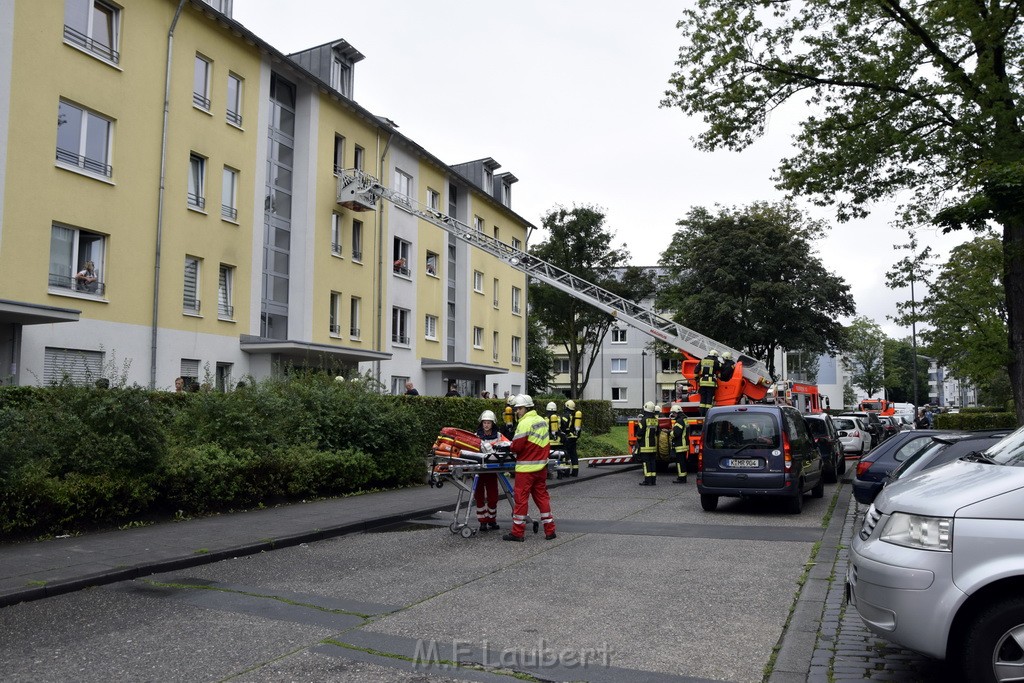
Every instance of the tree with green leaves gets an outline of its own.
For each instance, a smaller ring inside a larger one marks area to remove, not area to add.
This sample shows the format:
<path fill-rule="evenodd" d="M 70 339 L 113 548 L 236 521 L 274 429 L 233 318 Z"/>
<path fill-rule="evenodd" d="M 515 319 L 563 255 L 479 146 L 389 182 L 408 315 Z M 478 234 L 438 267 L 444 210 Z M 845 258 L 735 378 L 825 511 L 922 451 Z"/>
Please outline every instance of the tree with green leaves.
<path fill-rule="evenodd" d="M 632 266 L 624 267 L 631 257 L 625 248 L 612 248 L 613 236 L 605 224 L 605 215 L 598 207 L 586 206 L 556 207 L 542 217 L 542 226 L 547 232 L 547 239 L 529 248 L 531 254 L 580 278 L 631 301 L 641 302 L 654 294 L 654 280 L 649 270 Z M 549 343 L 564 348 L 569 360 L 570 397 L 580 398 L 589 381 L 592 369 L 599 356 L 597 352 L 614 320 L 612 316 L 550 285 L 532 281 L 530 285 L 530 311 L 546 329 Z"/>
<path fill-rule="evenodd" d="M 758 202 L 746 207 L 730 208 L 717 207 L 716 213 L 702 207 L 693 208 L 683 219 L 659 262 L 663 272 L 656 304 L 660 310 L 671 311 L 676 322 L 763 360 L 774 378 L 774 359 L 776 348 L 797 349 L 809 354 L 836 352 L 843 341 L 842 326 L 836 319 L 856 312 L 848 284 L 825 268 L 812 246 L 824 233 L 824 224 L 807 218 L 791 204 Z"/>
<path fill-rule="evenodd" d="M 548 392 L 550 388 L 550 383 L 554 376 L 554 355 L 547 343 L 546 331 L 535 316 L 529 316 L 527 324 L 527 366 L 526 377 L 527 393 L 532 396 L 540 395 Z"/>
<path fill-rule="evenodd" d="M 884 353 L 886 336 L 879 325 L 868 317 L 858 316 L 845 328 L 844 361 L 851 374 L 850 381 L 853 385 L 861 388 L 872 398 L 885 384 L 885 362 Z"/>
<path fill-rule="evenodd" d="M 701 150 L 744 149 L 765 132 L 769 120 L 784 104 L 792 103 L 801 118 L 793 155 L 781 161 L 777 178 L 780 188 L 836 207 L 840 220 L 867 214 L 870 204 L 908 189 L 903 216 L 909 224 L 930 220 L 946 230 L 981 229 L 994 222 L 1002 228 L 1001 266 L 1008 326 L 1009 368 L 1018 420 L 1024 423 L 1024 111 L 1022 85 L 1024 50 L 1024 26 L 1017 1 L 937 0 L 869 0 L 861 2 L 746 0 L 696 0 L 677 25 L 682 33 L 682 49 L 663 104 L 703 118 L 707 125 L 695 140 Z"/>
<path fill-rule="evenodd" d="M 904 339 L 885 339 L 884 344 L 884 386 L 888 400 L 896 402 L 914 403 L 916 398 L 918 403 L 927 398 L 929 389 L 928 378 L 928 363 L 920 358 L 915 366 L 913 345 L 909 337 Z M 914 391 L 914 379 L 915 367 L 917 372 L 917 392 Z"/>

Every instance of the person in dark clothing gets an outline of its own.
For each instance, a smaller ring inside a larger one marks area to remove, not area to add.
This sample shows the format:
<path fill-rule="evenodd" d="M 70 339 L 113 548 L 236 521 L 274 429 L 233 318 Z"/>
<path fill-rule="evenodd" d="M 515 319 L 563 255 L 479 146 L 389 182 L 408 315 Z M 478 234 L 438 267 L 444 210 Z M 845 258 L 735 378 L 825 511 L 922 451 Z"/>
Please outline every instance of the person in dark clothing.
<path fill-rule="evenodd" d="M 564 403 L 564 410 L 561 417 L 562 429 L 564 434 L 563 447 L 570 466 L 569 477 L 579 477 L 579 463 L 577 447 L 582 428 L 583 415 L 581 411 L 577 409 L 574 401 L 570 399 Z"/>
<path fill-rule="evenodd" d="M 405 382 L 405 389 L 406 387 L 405 395 L 410 396 L 418 396 L 419 394 L 418 390 L 415 389 L 413 382 L 410 380 Z"/>
<path fill-rule="evenodd" d="M 727 351 L 722 354 L 722 362 L 719 375 L 720 381 L 727 382 L 731 380 L 734 374 L 736 365 L 731 352 Z"/>
<path fill-rule="evenodd" d="M 448 397 L 459 397 L 462 395 L 457 391 L 455 382 L 450 382 L 448 386 L 448 390 L 445 396 Z"/>
<path fill-rule="evenodd" d="M 638 437 L 639 454 L 643 467 L 644 478 L 639 485 L 650 486 L 656 485 L 657 470 L 656 465 L 659 426 L 658 409 L 655 403 L 649 401 L 645 403 L 637 426 L 639 430 Z"/>
<path fill-rule="evenodd" d="M 703 418 L 714 404 L 714 399 L 718 384 L 721 368 L 721 363 L 717 350 L 711 350 L 706 357 L 701 360 L 697 368 L 697 377 L 699 396 L 699 406 L 700 414 Z"/>
<path fill-rule="evenodd" d="M 671 444 L 673 456 L 676 464 L 677 476 L 674 483 L 687 483 L 687 460 L 689 448 L 688 431 L 681 405 L 674 404 L 670 411 L 670 416 L 673 420 Z"/>

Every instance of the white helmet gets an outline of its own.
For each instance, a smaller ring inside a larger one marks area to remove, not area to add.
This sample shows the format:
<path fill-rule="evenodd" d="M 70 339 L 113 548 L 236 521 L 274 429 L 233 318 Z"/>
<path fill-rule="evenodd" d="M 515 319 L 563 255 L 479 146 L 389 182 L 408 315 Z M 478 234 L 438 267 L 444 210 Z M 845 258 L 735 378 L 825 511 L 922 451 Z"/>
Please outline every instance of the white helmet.
<path fill-rule="evenodd" d="M 726 351 L 721 357 L 725 360 L 732 360 L 733 357 L 730 351 Z"/>
<path fill-rule="evenodd" d="M 557 410 L 557 407 L 555 402 L 549 402 L 546 407 L 546 410 L 552 412 Z"/>
<path fill-rule="evenodd" d="M 657 412 L 657 408 L 654 402 L 649 401 L 644 404 L 643 409 L 644 411 L 653 413 Z"/>
<path fill-rule="evenodd" d="M 516 396 L 514 404 L 513 404 L 515 408 L 523 407 L 530 408 L 534 408 L 534 403 L 532 397 L 526 394 L 521 394 Z"/>
<path fill-rule="evenodd" d="M 677 403 L 671 406 L 670 411 L 670 415 L 675 415 L 682 411 L 682 405 Z"/>
<path fill-rule="evenodd" d="M 506 405 L 510 407 L 514 405 L 517 395 L 509 395 L 506 399 Z"/>
<path fill-rule="evenodd" d="M 719 355 L 717 350 L 711 349 L 713 350 L 710 350 L 708 355 L 714 357 L 718 356 Z"/>
<path fill-rule="evenodd" d="M 570 399 L 564 403 L 566 409 L 571 410 L 575 410 L 576 406 L 574 401 Z"/>
<path fill-rule="evenodd" d="M 481 422 L 486 420 L 487 421 L 496 422 L 496 417 L 494 413 L 490 410 L 485 410 L 480 414 L 479 421 Z"/>

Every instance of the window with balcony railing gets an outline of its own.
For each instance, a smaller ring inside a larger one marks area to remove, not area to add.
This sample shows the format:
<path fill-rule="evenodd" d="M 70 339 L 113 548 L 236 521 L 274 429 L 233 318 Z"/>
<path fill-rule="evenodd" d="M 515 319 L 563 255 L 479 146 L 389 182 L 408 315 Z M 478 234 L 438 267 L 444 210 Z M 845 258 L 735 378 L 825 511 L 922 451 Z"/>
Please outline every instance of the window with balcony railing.
<path fill-rule="evenodd" d="M 331 324 L 330 327 L 330 333 L 334 335 L 340 335 L 341 331 L 341 329 L 340 325 L 336 324 Z"/>
<path fill-rule="evenodd" d="M 233 207 L 222 205 L 221 210 L 222 217 L 233 221 L 237 219 L 237 210 Z"/>
<path fill-rule="evenodd" d="M 120 9 L 101 0 L 65 0 L 65 11 L 64 41 L 114 64 L 119 64 L 119 53 L 116 48 L 119 44 L 120 22 Z"/>
<path fill-rule="evenodd" d="M 193 104 L 197 107 L 209 112 L 211 106 L 210 93 L 210 77 L 211 65 L 210 61 L 196 53 L 194 67 Z"/>
<path fill-rule="evenodd" d="M 350 337 L 353 339 L 360 339 L 360 328 L 356 327 L 350 327 Z"/>
<path fill-rule="evenodd" d="M 112 176 L 112 167 L 108 164 L 110 153 L 112 124 L 109 119 L 65 101 L 60 101 L 58 110 L 56 160 L 64 167 L 76 167 L 90 173 L 101 175 L 108 178 Z"/>

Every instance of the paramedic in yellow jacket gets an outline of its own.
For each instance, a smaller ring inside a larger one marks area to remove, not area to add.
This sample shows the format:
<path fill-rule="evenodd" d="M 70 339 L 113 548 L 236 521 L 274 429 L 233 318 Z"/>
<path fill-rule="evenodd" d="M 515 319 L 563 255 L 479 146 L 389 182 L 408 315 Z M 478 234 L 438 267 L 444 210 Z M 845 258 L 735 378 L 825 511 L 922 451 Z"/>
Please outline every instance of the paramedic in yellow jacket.
<path fill-rule="evenodd" d="M 511 532 L 502 536 L 503 540 L 520 542 L 524 540 L 529 501 L 531 495 L 538 508 L 545 532 L 545 538 L 551 540 L 556 538 L 554 519 L 551 512 L 550 499 L 546 485 L 547 465 L 550 454 L 549 422 L 535 412 L 532 398 L 526 394 L 517 396 L 513 405 L 518 421 L 515 435 L 509 448 L 516 457 L 513 520 Z"/>
<path fill-rule="evenodd" d="M 583 416 L 581 411 L 577 409 L 574 401 L 570 399 L 565 402 L 561 418 L 561 427 L 563 434 L 563 448 L 570 466 L 569 476 L 578 478 L 579 470 L 579 462 L 577 448 L 578 442 L 582 429 Z"/>

